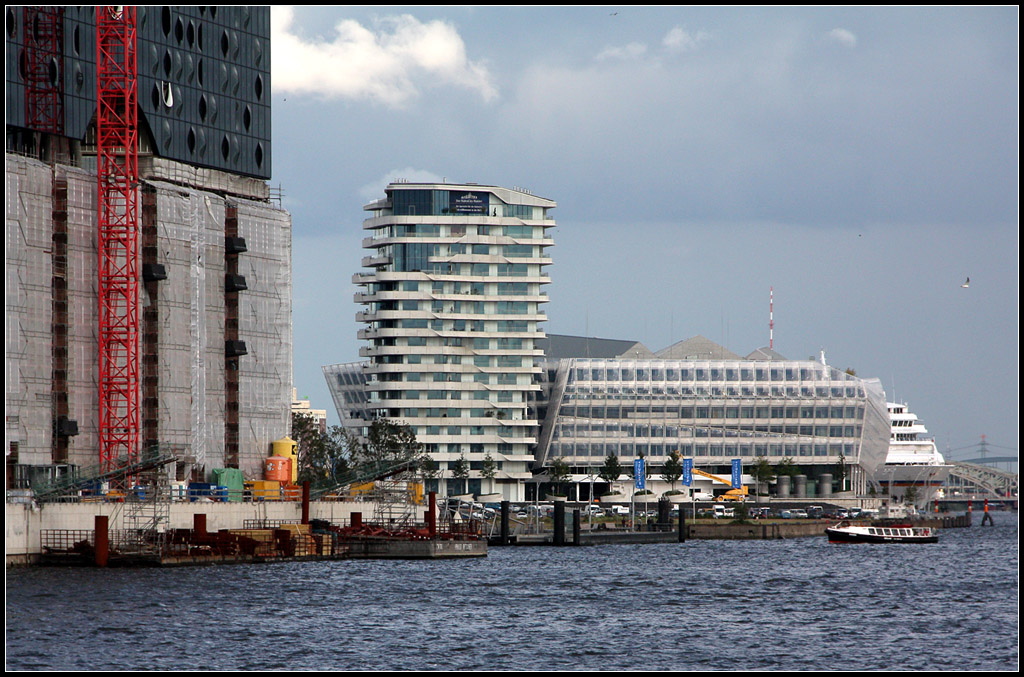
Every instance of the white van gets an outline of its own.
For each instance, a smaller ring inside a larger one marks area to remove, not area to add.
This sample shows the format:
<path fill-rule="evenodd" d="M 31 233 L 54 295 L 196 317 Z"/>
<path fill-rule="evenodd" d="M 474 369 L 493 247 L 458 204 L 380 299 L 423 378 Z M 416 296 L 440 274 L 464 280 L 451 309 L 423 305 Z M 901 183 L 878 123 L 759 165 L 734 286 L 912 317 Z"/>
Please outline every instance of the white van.
<path fill-rule="evenodd" d="M 694 500 L 699 501 L 713 501 L 714 497 L 712 493 L 708 492 L 703 492 L 695 491 L 692 496 Z"/>
<path fill-rule="evenodd" d="M 727 508 L 723 505 L 719 504 L 713 505 L 714 516 L 716 519 L 721 518 L 730 518 L 735 517 L 735 511 L 732 507 Z"/>

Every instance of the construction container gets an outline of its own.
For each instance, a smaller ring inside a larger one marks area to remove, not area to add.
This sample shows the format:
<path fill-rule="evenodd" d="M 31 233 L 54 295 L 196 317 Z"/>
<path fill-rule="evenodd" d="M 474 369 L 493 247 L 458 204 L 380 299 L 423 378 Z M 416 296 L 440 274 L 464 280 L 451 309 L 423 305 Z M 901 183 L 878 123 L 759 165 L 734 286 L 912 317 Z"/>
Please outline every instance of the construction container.
<path fill-rule="evenodd" d="M 267 480 L 279 481 L 282 485 L 291 483 L 291 469 L 292 461 L 290 458 L 279 456 L 273 456 L 266 459 L 264 466 L 264 478 Z"/>
<path fill-rule="evenodd" d="M 250 488 L 253 501 L 276 501 L 281 499 L 280 482 L 271 480 L 259 480 L 247 483 Z"/>
<path fill-rule="evenodd" d="M 290 483 L 296 483 L 298 479 L 298 443 L 291 438 L 285 437 L 272 443 L 272 456 L 288 458 L 292 460 L 290 475 L 287 481 Z"/>
<path fill-rule="evenodd" d="M 227 501 L 240 502 L 244 499 L 244 479 L 242 471 L 236 468 L 217 468 L 212 471 L 213 478 L 216 484 L 227 487 Z"/>
<path fill-rule="evenodd" d="M 187 499 L 187 489 L 188 483 L 185 481 L 170 481 L 170 488 L 171 500 L 176 501 L 183 501 Z"/>
<path fill-rule="evenodd" d="M 188 485 L 188 501 L 193 502 L 198 500 L 227 501 L 227 487 L 211 483 L 197 483 L 193 482 Z"/>

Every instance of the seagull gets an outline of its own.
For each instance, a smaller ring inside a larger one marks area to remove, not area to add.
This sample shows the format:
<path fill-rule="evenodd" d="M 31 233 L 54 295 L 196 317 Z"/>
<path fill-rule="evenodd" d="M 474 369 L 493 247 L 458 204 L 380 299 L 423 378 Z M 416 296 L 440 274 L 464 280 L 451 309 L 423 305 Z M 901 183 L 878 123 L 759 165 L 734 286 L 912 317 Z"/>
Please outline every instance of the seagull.
<path fill-rule="evenodd" d="M 965 281 L 961 286 L 963 288 L 969 288 L 969 284 L 970 280 L 968 276 Z"/>

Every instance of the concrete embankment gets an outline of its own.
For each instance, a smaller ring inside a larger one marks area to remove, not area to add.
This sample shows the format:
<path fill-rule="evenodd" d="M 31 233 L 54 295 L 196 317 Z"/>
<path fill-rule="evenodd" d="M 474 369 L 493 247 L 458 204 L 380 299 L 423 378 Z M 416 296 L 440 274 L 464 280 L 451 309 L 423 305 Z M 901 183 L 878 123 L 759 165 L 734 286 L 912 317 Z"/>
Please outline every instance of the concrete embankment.
<path fill-rule="evenodd" d="M 825 527 L 836 522 L 832 520 L 768 521 L 755 520 L 742 523 L 715 521 L 700 521 L 687 523 L 681 539 L 678 530 L 678 524 L 674 524 L 659 531 L 631 531 L 616 529 L 600 529 L 584 530 L 580 532 L 578 542 L 574 542 L 570 533 L 566 535 L 564 545 L 582 545 L 660 543 L 677 542 L 681 540 L 779 540 L 824 536 Z M 936 528 L 954 528 L 971 526 L 970 514 L 929 518 L 914 521 L 915 525 Z M 509 545 L 529 546 L 554 545 L 554 533 L 547 533 L 516 536 Z M 492 540 L 492 545 L 502 545 L 499 541 Z"/>

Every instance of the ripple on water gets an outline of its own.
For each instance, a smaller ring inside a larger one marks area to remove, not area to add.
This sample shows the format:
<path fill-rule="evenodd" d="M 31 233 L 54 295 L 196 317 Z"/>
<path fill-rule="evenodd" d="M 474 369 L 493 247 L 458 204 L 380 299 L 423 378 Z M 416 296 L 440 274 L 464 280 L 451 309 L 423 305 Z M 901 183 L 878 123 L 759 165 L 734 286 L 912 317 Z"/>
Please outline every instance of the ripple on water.
<path fill-rule="evenodd" d="M 947 530 L 937 547 L 831 547 L 821 539 L 745 542 L 703 541 L 645 546 L 493 549 L 486 559 L 457 562 L 301 562 L 270 565 L 157 570 L 11 569 L 7 577 L 7 668 L 20 670 L 227 669 L 606 670 L 821 670 L 1017 669 L 1017 516 L 997 515 L 996 527 Z"/>

